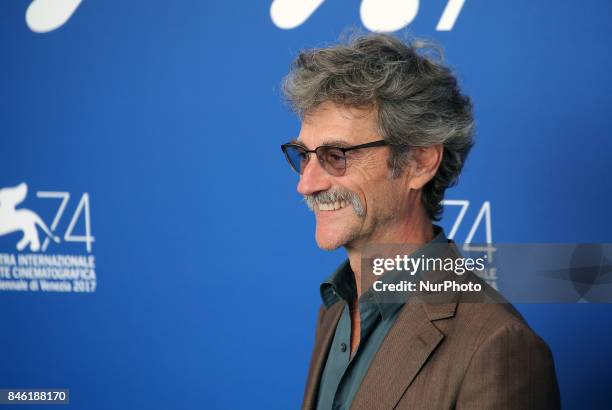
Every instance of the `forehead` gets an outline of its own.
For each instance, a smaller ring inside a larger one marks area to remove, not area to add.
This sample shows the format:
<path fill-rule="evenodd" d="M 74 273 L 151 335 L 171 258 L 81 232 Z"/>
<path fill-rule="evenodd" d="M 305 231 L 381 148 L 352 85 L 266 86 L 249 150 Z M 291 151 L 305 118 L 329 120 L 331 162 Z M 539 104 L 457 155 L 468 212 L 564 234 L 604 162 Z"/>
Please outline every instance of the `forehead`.
<path fill-rule="evenodd" d="M 376 110 L 371 108 L 365 109 L 347 107 L 335 104 L 331 102 L 324 102 L 306 114 L 303 120 L 298 140 L 311 149 L 321 145 L 355 145 L 371 141 L 379 135 L 376 129 Z"/>

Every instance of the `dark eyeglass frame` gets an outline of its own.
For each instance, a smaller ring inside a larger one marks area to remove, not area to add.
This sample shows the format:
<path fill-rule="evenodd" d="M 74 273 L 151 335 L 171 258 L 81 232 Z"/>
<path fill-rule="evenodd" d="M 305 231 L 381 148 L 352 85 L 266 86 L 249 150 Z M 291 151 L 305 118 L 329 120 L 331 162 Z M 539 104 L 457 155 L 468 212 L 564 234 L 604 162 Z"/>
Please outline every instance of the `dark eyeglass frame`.
<path fill-rule="evenodd" d="M 310 154 L 312 153 L 316 154 L 318 160 L 322 167 L 332 176 L 343 176 L 346 171 L 346 152 L 359 149 L 384 146 L 388 145 L 384 139 L 358 145 L 346 147 L 341 147 L 330 145 L 321 145 L 313 150 L 309 150 L 301 144 L 291 143 L 282 144 L 281 147 L 286 159 L 294 171 L 301 175 L 310 158 Z M 308 155 L 304 163 L 298 166 L 299 165 L 294 164 L 288 152 L 290 148 L 296 149 Z M 342 154 L 342 168 L 334 167 L 327 158 L 327 154 L 334 150 Z"/>

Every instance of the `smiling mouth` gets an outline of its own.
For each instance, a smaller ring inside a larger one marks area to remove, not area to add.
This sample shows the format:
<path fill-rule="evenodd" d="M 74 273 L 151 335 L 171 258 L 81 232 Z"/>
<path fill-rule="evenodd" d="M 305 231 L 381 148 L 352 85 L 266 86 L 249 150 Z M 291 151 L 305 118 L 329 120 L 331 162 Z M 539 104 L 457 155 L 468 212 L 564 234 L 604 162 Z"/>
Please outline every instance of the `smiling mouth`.
<path fill-rule="evenodd" d="M 344 201 L 335 201 L 337 202 L 329 203 L 325 203 L 319 204 L 317 205 L 319 210 L 322 211 L 335 211 L 344 208 L 348 205 L 348 203 Z"/>

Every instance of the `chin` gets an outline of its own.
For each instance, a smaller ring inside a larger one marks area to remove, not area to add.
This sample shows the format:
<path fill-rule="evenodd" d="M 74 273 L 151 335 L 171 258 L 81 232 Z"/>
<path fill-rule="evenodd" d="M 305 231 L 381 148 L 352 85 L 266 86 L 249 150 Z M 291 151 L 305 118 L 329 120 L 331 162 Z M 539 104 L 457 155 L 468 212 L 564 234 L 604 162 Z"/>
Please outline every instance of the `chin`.
<path fill-rule="evenodd" d="M 316 232 L 315 236 L 318 247 L 324 250 L 335 250 L 348 244 L 358 236 L 361 228 L 361 221 L 355 213 L 347 214 L 343 214 L 344 210 L 329 212 L 324 211 L 316 213 Z M 339 216 L 336 212 L 340 212 Z"/>
<path fill-rule="evenodd" d="M 350 241 L 349 237 L 350 235 L 336 233 L 326 232 L 320 232 L 317 230 L 316 236 L 316 240 L 318 247 L 324 250 L 335 250 L 346 245 Z"/>
<path fill-rule="evenodd" d="M 338 243 L 323 241 L 317 240 L 317 244 L 319 248 L 323 250 L 332 251 L 337 249 L 341 247 L 343 245 Z"/>

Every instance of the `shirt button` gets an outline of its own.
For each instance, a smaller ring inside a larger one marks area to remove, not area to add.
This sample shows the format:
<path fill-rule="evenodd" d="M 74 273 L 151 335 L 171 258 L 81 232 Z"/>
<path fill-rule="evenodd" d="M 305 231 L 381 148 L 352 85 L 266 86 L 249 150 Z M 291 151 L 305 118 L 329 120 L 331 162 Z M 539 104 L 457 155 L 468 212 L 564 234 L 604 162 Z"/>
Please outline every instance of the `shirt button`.
<path fill-rule="evenodd" d="M 346 352 L 347 350 L 347 344 L 345 343 L 341 343 L 340 348 L 341 352 Z"/>

